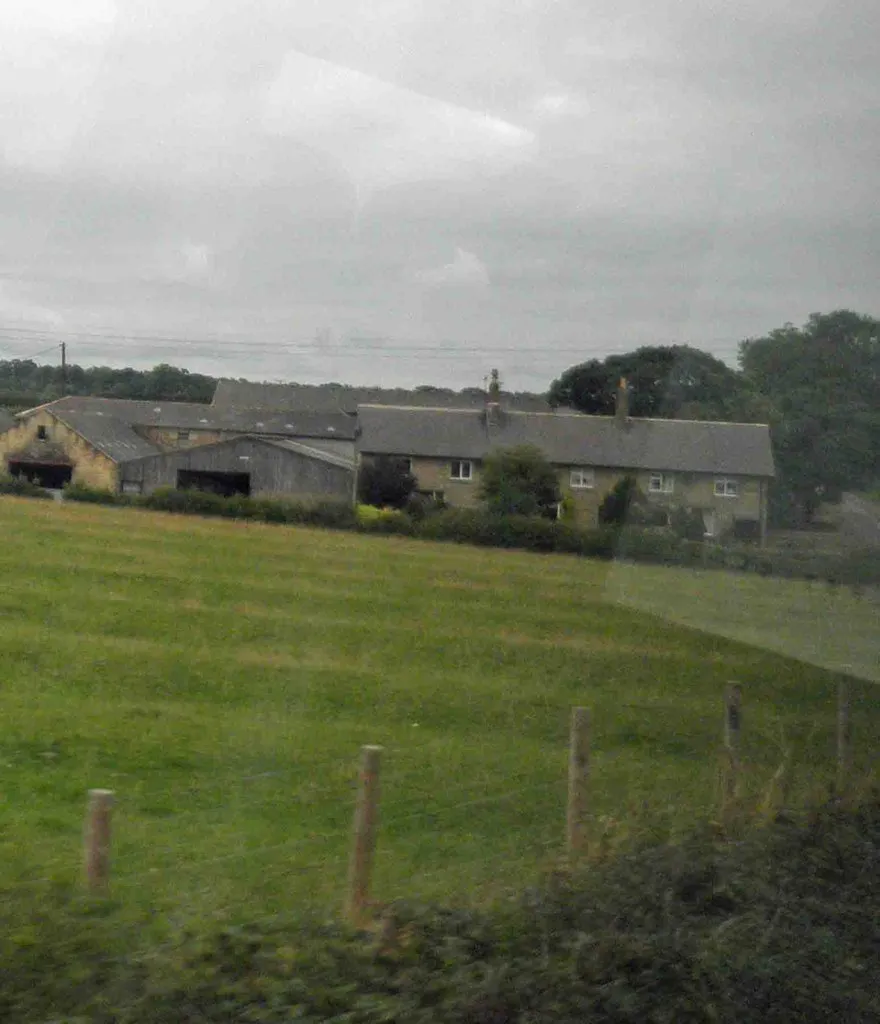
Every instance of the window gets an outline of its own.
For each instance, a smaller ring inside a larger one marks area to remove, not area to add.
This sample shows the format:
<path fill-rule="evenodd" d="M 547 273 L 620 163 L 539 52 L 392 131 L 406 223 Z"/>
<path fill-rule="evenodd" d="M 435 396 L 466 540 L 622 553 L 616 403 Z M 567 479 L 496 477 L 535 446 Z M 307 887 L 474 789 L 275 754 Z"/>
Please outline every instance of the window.
<path fill-rule="evenodd" d="M 48 428 L 44 425 L 39 425 L 37 428 L 37 438 L 40 440 L 48 440 Z"/>
<path fill-rule="evenodd" d="M 714 489 L 714 496 L 735 498 L 738 497 L 738 481 L 733 479 L 721 478 L 715 480 Z"/>
<path fill-rule="evenodd" d="M 593 468 L 589 468 L 577 467 L 570 470 L 570 487 L 573 489 L 592 489 L 595 485 L 595 474 Z"/>
<path fill-rule="evenodd" d="M 450 465 L 450 478 L 454 480 L 469 481 L 472 479 L 472 462 L 469 460 L 453 460 Z"/>
<path fill-rule="evenodd" d="M 400 461 L 404 468 L 407 473 L 412 474 L 413 470 L 413 461 L 411 457 L 402 457 Z"/>
<path fill-rule="evenodd" d="M 663 473 L 652 473 L 649 480 L 649 493 L 656 493 L 669 494 L 673 492 L 673 478 L 671 474 Z"/>
<path fill-rule="evenodd" d="M 178 430 L 177 435 L 178 441 L 189 441 L 191 436 L 190 431 L 188 430 Z"/>

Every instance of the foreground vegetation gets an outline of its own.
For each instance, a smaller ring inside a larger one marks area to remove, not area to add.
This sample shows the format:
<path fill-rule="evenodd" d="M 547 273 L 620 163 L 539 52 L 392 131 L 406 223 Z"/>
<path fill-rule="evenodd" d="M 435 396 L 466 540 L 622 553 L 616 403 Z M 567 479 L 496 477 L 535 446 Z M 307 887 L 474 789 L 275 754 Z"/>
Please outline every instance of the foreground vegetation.
<path fill-rule="evenodd" d="M 5 928 L 1 936 L 0 1018 L 25 1024 L 56 1022 L 103 1024 L 224 1024 L 229 1021 L 370 1024 L 574 1024 L 585 1020 L 619 1024 L 778 1024 L 876 1021 L 880 1015 L 876 955 L 880 892 L 880 802 L 875 792 L 854 808 L 832 804 L 802 817 L 783 814 L 730 845 L 699 829 L 678 843 L 634 844 L 572 873 L 559 870 L 505 903 L 482 909 L 457 909 L 404 902 L 387 909 L 378 928 L 357 934 L 337 924 L 282 915 L 233 927 L 204 923 L 197 931 L 131 952 L 120 947 L 118 923 L 104 910 L 56 896 Z"/>

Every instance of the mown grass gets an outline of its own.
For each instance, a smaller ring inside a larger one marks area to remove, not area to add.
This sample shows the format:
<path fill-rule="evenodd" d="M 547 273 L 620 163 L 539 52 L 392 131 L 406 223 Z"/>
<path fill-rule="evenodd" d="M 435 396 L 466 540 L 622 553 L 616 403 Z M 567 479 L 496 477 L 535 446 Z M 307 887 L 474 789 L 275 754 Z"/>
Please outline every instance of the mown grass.
<path fill-rule="evenodd" d="M 593 832 L 614 832 L 619 822 L 658 817 L 670 828 L 688 828 L 715 808 L 721 691 L 732 678 L 745 688 L 745 788 L 757 794 L 788 752 L 792 800 L 820 791 L 833 775 L 834 673 L 619 605 L 617 566 L 574 559 L 83 506 L 58 506 L 8 498 L 1 501 L 0 768 L 4 782 L 0 861 L 0 893 L 13 902 L 77 883 L 82 813 L 89 786 L 116 790 L 112 913 L 159 931 L 216 916 L 238 920 L 305 907 L 337 907 L 342 901 L 358 749 L 362 743 L 384 744 L 382 819 L 376 878 L 376 897 L 480 899 L 526 882 L 558 852 L 563 834 L 568 716 L 571 704 L 588 704 L 594 712 Z M 857 770 L 865 771 L 880 735 L 875 689 L 866 682 L 854 695 Z M 716 605 L 738 577 L 706 574 Z M 666 571 L 670 596 L 682 590 L 679 571 L 650 569 L 654 582 Z"/>

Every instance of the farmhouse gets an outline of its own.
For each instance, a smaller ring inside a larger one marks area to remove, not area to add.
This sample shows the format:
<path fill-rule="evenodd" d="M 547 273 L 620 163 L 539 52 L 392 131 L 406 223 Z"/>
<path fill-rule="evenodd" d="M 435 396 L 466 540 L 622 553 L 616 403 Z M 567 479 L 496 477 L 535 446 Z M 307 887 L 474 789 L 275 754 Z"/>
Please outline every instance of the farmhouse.
<path fill-rule="evenodd" d="M 144 494 L 161 486 L 193 486 L 223 494 L 281 495 L 303 499 L 351 500 L 354 486 L 355 417 L 342 413 L 271 414 L 261 409 L 219 409 L 192 403 L 162 403 L 78 397 L 68 397 L 19 414 L 10 428 L 0 434 L 0 457 L 8 471 L 54 489 L 71 482 L 116 491 Z"/>
<path fill-rule="evenodd" d="M 727 532 L 762 540 L 766 529 L 768 485 L 775 472 L 767 425 L 636 418 L 629 416 L 626 383 L 621 382 L 614 416 L 589 416 L 563 409 L 553 410 L 539 397 L 502 394 L 495 373 L 489 391 L 457 393 L 431 389 L 413 391 L 220 382 L 211 405 L 69 397 L 26 411 L 0 427 L 0 466 L 52 489 L 71 482 L 128 493 L 149 493 L 159 487 L 195 487 L 223 494 L 248 494 L 310 500 L 354 500 L 358 461 L 387 455 L 408 459 L 420 492 L 441 496 L 451 506 L 477 505 L 482 462 L 492 450 L 529 444 L 540 449 L 557 469 L 560 486 L 578 523 L 594 526 L 603 497 L 625 476 L 633 476 L 647 500 L 665 509 L 680 505 L 700 511 L 707 537 Z"/>
<path fill-rule="evenodd" d="M 568 412 L 521 412 L 503 408 L 500 402 L 490 401 L 483 410 L 425 408 L 364 405 L 360 406 L 358 448 L 361 457 L 394 456 L 407 459 L 420 491 L 440 497 L 451 506 L 469 507 L 478 503 L 482 461 L 495 449 L 529 445 L 539 448 L 557 470 L 561 491 L 570 501 L 579 524 L 596 525 L 601 500 L 623 476 L 632 475 L 649 501 L 664 507 L 683 506 L 700 511 L 707 537 L 731 531 L 742 537 L 763 539 L 766 529 L 768 485 L 775 472 L 767 425 L 638 418 L 628 417 L 625 385 L 619 393 L 615 416 L 591 416 Z"/>

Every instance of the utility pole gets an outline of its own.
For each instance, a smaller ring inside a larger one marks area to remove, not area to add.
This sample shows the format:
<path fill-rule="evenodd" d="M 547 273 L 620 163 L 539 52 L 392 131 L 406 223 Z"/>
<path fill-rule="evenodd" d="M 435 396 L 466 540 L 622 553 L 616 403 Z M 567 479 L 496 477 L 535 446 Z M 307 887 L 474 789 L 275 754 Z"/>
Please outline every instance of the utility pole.
<path fill-rule="evenodd" d="M 62 342 L 60 346 L 61 350 L 61 397 L 65 397 L 67 388 L 67 372 L 66 349 L 66 343 Z"/>

